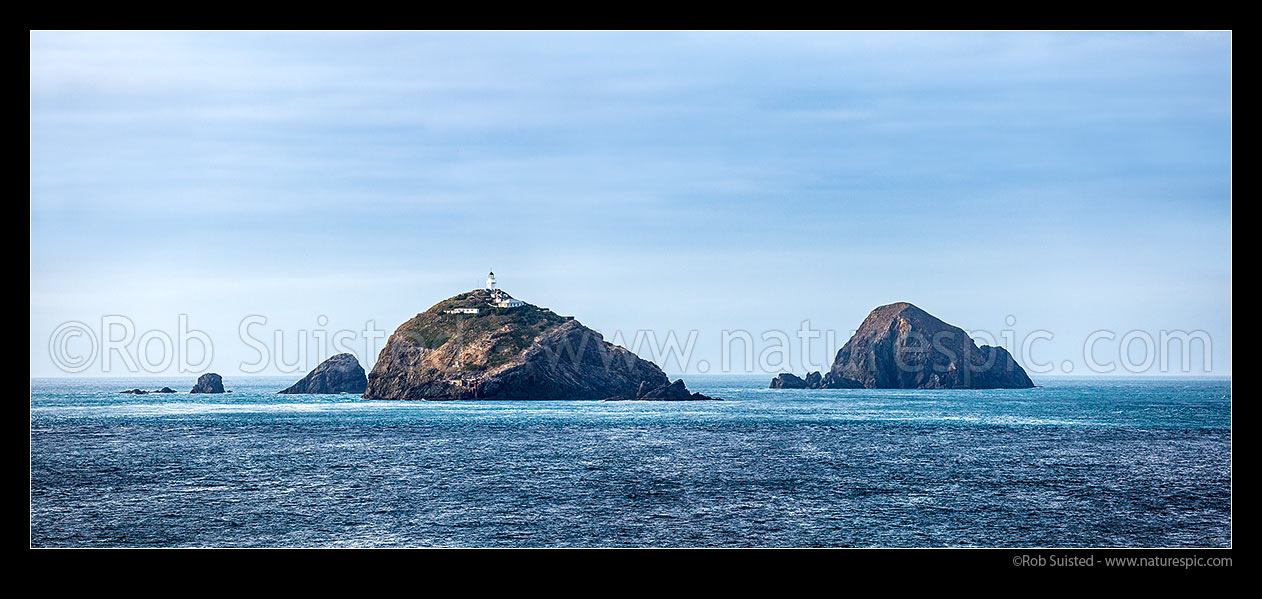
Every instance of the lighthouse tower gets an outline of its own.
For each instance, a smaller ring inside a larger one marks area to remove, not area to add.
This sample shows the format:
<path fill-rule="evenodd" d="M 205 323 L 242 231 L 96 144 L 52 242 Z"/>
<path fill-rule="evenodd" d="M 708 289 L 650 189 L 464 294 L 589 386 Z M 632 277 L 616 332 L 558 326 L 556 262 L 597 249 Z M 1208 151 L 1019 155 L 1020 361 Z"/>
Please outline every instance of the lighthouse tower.
<path fill-rule="evenodd" d="M 486 291 L 492 291 L 496 289 L 496 278 L 492 270 L 488 275 L 486 282 Z"/>

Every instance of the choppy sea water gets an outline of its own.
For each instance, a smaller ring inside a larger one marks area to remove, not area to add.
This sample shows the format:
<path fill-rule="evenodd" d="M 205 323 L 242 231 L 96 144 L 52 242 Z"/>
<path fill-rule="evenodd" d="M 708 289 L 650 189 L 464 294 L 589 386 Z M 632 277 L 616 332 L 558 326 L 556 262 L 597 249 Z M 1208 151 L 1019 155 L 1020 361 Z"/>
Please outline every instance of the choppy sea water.
<path fill-rule="evenodd" d="M 225 395 L 118 395 L 123 388 L 190 388 L 193 379 L 33 379 L 31 398 L 31 545 L 37 547 L 435 546 L 526 547 L 826 547 L 1231 546 L 1231 400 L 1229 379 L 1041 379 L 1034 390 L 765 390 L 769 376 L 690 376 L 688 387 L 727 402 L 369 402 L 353 396 L 275 395 L 290 378 L 229 378 Z"/>

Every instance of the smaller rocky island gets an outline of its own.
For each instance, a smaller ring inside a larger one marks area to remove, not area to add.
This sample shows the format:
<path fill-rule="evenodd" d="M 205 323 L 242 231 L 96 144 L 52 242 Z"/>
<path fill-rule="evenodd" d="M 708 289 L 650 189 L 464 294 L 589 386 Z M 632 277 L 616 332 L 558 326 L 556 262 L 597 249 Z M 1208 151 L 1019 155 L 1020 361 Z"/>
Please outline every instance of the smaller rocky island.
<path fill-rule="evenodd" d="M 935 317 L 906 301 L 875 308 L 838 353 L 829 373 L 812 372 L 804 379 L 790 373 L 779 374 L 769 383 L 772 389 L 889 388 L 902 389 L 985 389 L 1034 387 L 1032 381 L 1007 350 L 1001 347 L 976 344 L 968 333 Z"/>
<path fill-rule="evenodd" d="M 222 377 L 218 374 L 214 373 L 208 373 L 200 376 L 190 393 L 225 393 L 222 381 Z"/>
<path fill-rule="evenodd" d="M 367 379 L 365 371 L 352 353 L 342 353 L 328 358 L 300 380 L 290 387 L 277 393 L 284 394 L 331 394 L 346 393 L 363 394 L 367 387 Z"/>

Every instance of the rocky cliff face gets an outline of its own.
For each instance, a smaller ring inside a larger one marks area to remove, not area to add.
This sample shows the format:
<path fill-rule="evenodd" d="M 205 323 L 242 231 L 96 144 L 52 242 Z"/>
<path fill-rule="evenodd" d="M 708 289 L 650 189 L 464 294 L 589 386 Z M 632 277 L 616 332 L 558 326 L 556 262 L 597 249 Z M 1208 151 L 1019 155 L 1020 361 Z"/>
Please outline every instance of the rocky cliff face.
<path fill-rule="evenodd" d="M 634 399 L 711 399 L 697 394 L 687 394 L 681 380 L 672 385 L 661 369 L 624 348 L 605 342 L 600 334 L 572 319 L 530 304 L 514 308 L 494 307 L 486 290 L 476 290 L 446 299 L 401 325 L 389 339 L 368 377 L 365 399 L 560 399 L 595 400 L 611 398 Z"/>
<path fill-rule="evenodd" d="M 1027 388 L 1035 386 L 1024 371 L 1003 347 L 978 346 L 965 331 L 940 320 L 910 303 L 901 302 L 876 308 L 867 317 L 856 332 L 838 353 L 831 370 L 812 384 L 792 375 L 781 375 L 772 381 L 772 388 L 903 388 L 946 389 Z"/>
<path fill-rule="evenodd" d="M 278 393 L 285 394 L 309 394 L 364 393 L 367 387 L 366 373 L 353 354 L 343 353 L 331 357 L 323 362 L 292 386 Z"/>
<path fill-rule="evenodd" d="M 200 376 L 195 385 L 189 393 L 225 393 L 221 376 L 215 373 L 208 373 Z"/>

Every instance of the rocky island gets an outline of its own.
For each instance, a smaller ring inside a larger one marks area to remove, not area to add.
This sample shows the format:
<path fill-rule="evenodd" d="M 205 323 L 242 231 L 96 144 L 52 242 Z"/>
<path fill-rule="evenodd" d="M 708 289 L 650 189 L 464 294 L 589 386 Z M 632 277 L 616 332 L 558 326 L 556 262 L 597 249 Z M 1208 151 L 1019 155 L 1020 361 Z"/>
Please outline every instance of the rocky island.
<path fill-rule="evenodd" d="M 190 393 L 224 393 L 225 391 L 222 382 L 222 377 L 215 373 L 208 373 L 200 376 Z"/>
<path fill-rule="evenodd" d="M 348 393 L 363 394 L 367 387 L 367 379 L 364 370 L 353 354 L 343 353 L 331 357 L 320 364 L 303 378 L 290 387 L 278 392 L 282 394 L 329 394 Z"/>
<path fill-rule="evenodd" d="M 605 339 L 573 318 L 515 299 L 495 287 L 492 273 L 485 288 L 463 293 L 442 301 L 401 325 L 389 338 L 367 378 L 366 399 L 438 400 L 443 399 L 532 400 L 536 399 L 589 400 L 615 399 L 636 400 L 702 400 L 715 399 L 687 391 L 682 379 L 671 383 L 660 367 Z"/>
<path fill-rule="evenodd" d="M 978 347 L 966 332 L 937 318 L 905 301 L 875 308 L 838 353 L 828 374 L 811 373 L 804 379 L 788 373 L 780 374 L 771 381 L 770 387 L 783 389 L 848 388 L 958 389 L 1029 388 L 1035 386 L 1005 348 L 985 345 Z"/>

